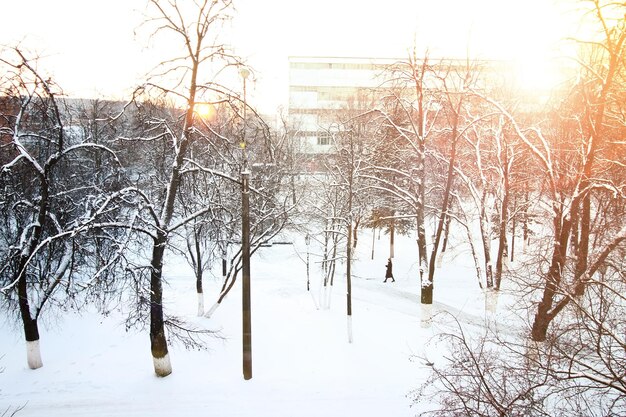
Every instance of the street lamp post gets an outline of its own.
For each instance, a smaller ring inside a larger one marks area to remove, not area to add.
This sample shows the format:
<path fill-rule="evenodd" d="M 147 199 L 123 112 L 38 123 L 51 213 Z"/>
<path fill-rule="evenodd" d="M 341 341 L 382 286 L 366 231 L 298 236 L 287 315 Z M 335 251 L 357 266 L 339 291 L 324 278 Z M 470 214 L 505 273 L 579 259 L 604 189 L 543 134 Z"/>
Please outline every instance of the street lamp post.
<path fill-rule="evenodd" d="M 241 175 L 242 197 L 242 319 L 243 353 L 243 371 L 244 379 L 248 380 L 252 378 L 252 357 L 251 346 L 252 342 L 251 331 L 251 307 L 250 284 L 250 221 L 249 198 L 249 182 L 250 174 L 248 160 L 246 137 L 246 81 L 250 71 L 244 67 L 240 69 L 240 74 L 243 80 L 243 128 L 241 148 L 242 148 L 242 166 Z"/>

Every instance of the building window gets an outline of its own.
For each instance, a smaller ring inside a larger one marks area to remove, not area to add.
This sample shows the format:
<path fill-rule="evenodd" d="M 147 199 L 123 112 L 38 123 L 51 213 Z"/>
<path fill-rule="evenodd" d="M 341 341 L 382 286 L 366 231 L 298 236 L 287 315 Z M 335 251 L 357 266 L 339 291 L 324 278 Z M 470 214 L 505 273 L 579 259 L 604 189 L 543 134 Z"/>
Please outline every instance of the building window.
<path fill-rule="evenodd" d="M 317 144 L 320 145 L 330 145 L 331 143 L 331 138 L 332 138 L 330 133 L 326 131 L 319 131 L 317 135 Z"/>

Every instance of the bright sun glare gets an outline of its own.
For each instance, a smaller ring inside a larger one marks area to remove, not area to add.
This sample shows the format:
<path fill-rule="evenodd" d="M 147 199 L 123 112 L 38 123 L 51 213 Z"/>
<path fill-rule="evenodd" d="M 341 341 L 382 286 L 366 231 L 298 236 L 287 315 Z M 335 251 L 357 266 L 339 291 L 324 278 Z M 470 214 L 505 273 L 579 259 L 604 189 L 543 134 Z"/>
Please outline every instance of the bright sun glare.
<path fill-rule="evenodd" d="M 574 43 L 565 41 L 566 37 L 574 36 L 578 22 L 574 15 L 558 9 L 556 1 L 530 0 L 518 3 L 500 2 L 492 0 L 484 0 L 486 8 L 494 13 L 483 17 L 483 22 L 490 28 L 482 32 L 482 38 L 476 40 L 483 43 L 484 54 L 509 61 L 511 65 L 512 77 L 516 87 L 527 93 L 540 92 L 544 93 L 556 87 L 565 80 L 567 74 L 563 65 L 568 63 L 567 57 L 573 58 L 574 52 Z"/>
<path fill-rule="evenodd" d="M 523 89 L 545 89 L 561 81 L 552 57 L 565 55 L 556 46 L 564 37 L 575 36 L 581 13 L 564 13 L 556 7 L 557 3 L 573 5 L 573 1 L 547 0 L 443 0 L 436 2 L 416 2 L 405 0 L 389 0 L 382 6 L 370 6 L 357 0 L 325 0 L 293 2 L 241 0 L 241 5 L 236 16 L 233 42 L 237 50 L 260 75 L 260 82 L 248 91 L 256 106 L 269 102 L 274 106 L 286 104 L 286 87 L 288 83 L 287 55 L 351 56 L 381 56 L 404 57 L 414 41 L 418 49 L 425 48 L 432 52 L 431 56 L 484 59 L 504 59 L 515 62 L 519 72 L 515 77 Z M 97 89 L 99 93 L 116 96 L 143 81 L 143 76 L 151 67 L 144 63 L 158 62 L 162 57 L 146 56 L 144 39 L 133 40 L 133 29 L 140 18 L 129 1 L 116 0 L 99 6 L 97 20 L 89 7 L 75 9 L 82 14 L 60 23 L 51 16 L 76 5 L 72 0 L 60 0 L 56 2 L 43 2 L 35 15 L 28 8 L 31 2 L 10 2 L 9 18 L 0 28 L 0 38 L 9 43 L 24 37 L 33 41 L 31 49 L 45 51 L 45 66 L 69 95 L 90 95 Z M 214 110 L 208 105 L 196 104 L 195 112 L 199 117 L 212 118 Z M 328 26 L 321 31 L 319 21 L 326 21 Z M 109 30 L 113 24 L 124 26 L 114 31 Z M 288 18 L 270 10 L 281 9 Z M 30 23 L 27 27 L 22 23 L 27 17 Z M 128 16 L 121 22 L 118 16 Z M 143 56 L 137 59 L 140 48 Z M 75 66 L 76 61 L 86 65 Z"/>
<path fill-rule="evenodd" d="M 204 119 L 208 121 L 212 120 L 216 113 L 215 107 L 211 104 L 207 103 L 196 103 L 194 107 L 194 110 L 197 115 Z"/>

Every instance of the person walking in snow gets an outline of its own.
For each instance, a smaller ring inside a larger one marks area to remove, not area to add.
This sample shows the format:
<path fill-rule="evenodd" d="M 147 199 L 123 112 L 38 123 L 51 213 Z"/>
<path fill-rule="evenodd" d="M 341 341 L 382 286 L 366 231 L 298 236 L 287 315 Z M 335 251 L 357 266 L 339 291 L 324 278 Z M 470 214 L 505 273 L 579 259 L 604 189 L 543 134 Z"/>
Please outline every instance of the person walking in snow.
<path fill-rule="evenodd" d="M 394 282 L 395 282 L 392 271 L 392 263 L 391 258 L 388 258 L 388 261 L 386 265 L 386 269 L 385 278 L 384 282 L 386 283 L 389 278 L 391 278 L 393 283 Z"/>

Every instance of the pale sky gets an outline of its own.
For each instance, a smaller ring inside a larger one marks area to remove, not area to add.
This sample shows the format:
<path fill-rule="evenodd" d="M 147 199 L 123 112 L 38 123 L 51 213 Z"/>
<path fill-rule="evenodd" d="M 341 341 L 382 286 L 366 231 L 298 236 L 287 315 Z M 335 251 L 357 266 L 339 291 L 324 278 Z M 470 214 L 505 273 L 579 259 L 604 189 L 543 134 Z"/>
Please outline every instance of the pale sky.
<path fill-rule="evenodd" d="M 576 15 L 564 13 L 576 0 L 554 0 L 565 6 L 558 9 L 552 0 L 390 0 L 383 1 L 343 0 L 235 0 L 237 11 L 233 25 L 232 46 L 256 69 L 257 81 L 250 86 L 251 102 L 266 111 L 286 103 L 288 60 L 289 55 L 395 57 L 404 57 L 414 43 L 420 51 L 428 48 L 432 57 L 463 57 L 481 58 L 540 60 L 567 53 L 560 40 L 575 33 Z M 39 65 L 54 77 L 68 95 L 126 98 L 129 90 L 138 85 L 156 61 L 155 52 L 148 52 L 146 37 L 134 33 L 145 13 L 146 0 L 0 0 L 4 18 L 0 30 L 0 44 L 12 46 L 17 43 L 46 57 Z"/>

